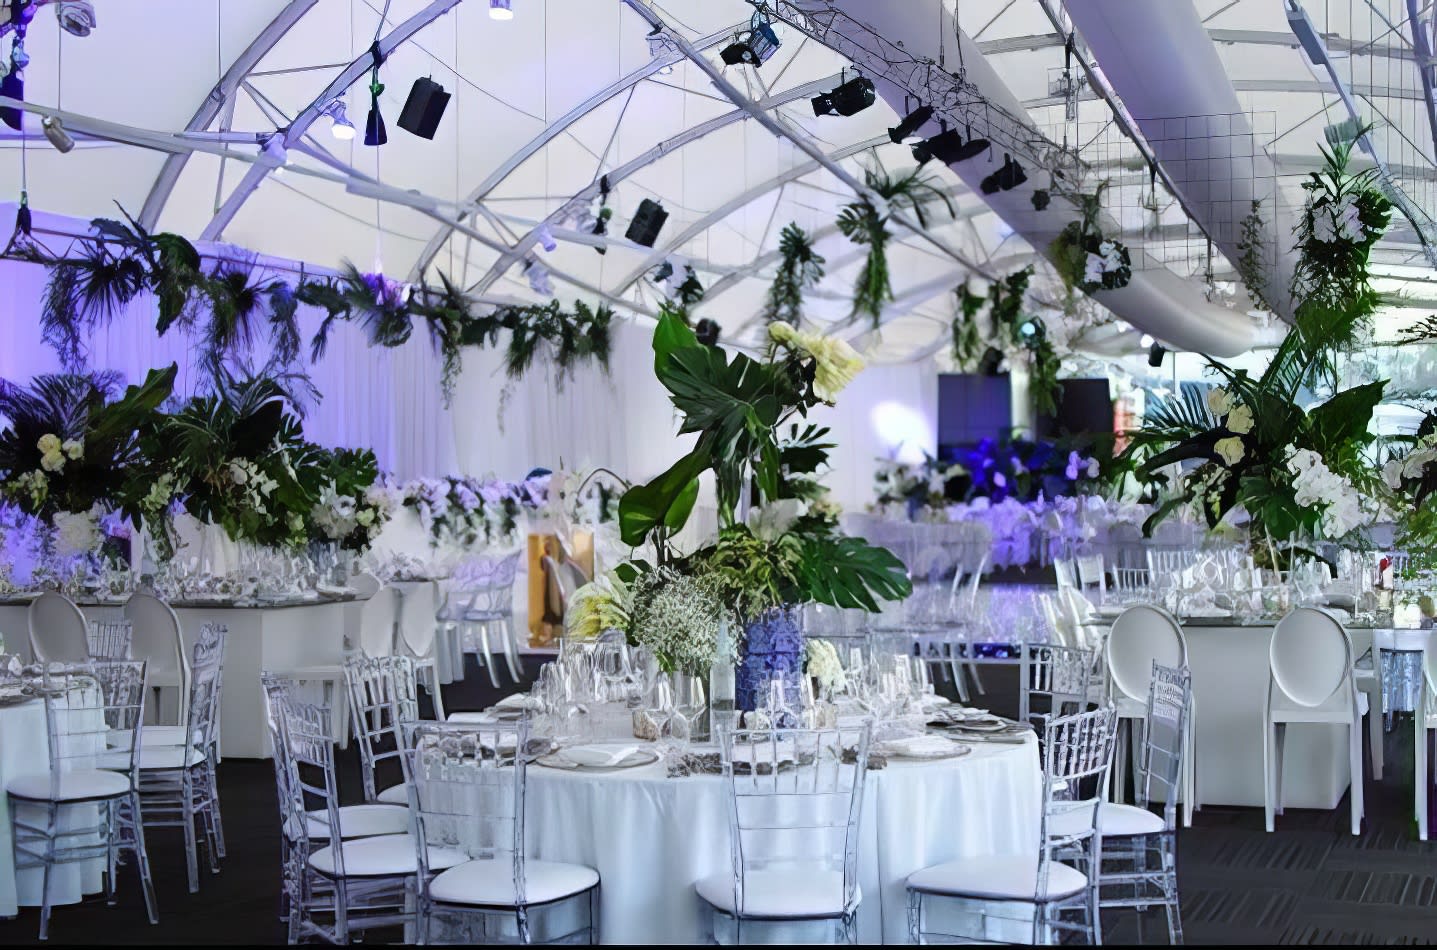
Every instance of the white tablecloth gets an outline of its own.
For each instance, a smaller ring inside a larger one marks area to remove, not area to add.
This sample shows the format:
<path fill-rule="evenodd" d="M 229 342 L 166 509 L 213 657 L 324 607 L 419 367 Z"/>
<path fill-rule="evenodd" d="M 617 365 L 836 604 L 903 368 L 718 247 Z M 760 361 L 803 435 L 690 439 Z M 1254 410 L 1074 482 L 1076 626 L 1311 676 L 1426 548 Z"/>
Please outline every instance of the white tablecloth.
<path fill-rule="evenodd" d="M 707 941 L 711 919 L 693 889 L 697 879 L 730 867 L 726 787 L 717 775 L 670 780 L 660 764 L 621 772 L 580 774 L 534 766 L 528 772 L 527 837 L 532 858 L 587 864 L 601 875 L 601 930 L 604 943 L 694 943 Z M 905 879 L 922 867 L 970 856 L 1036 852 L 1042 787 L 1035 739 L 1021 745 L 979 744 L 968 757 L 927 763 L 894 762 L 868 774 L 860 828 L 859 869 L 862 896 L 857 936 L 862 943 L 905 943 L 907 938 Z"/>
<path fill-rule="evenodd" d="M 0 707 L 0 791 L 14 777 L 47 769 L 49 758 L 45 710 L 42 701 L 34 701 L 16 706 Z M 8 795 L 0 794 L 0 917 L 15 916 L 19 906 L 37 906 L 41 903 L 43 874 L 40 868 L 29 869 L 17 875 L 14 864 L 13 831 Z M 85 894 L 98 893 L 103 887 L 104 861 L 96 860 L 56 866 L 52 873 L 52 899 L 54 904 L 70 904 L 79 902 Z"/>

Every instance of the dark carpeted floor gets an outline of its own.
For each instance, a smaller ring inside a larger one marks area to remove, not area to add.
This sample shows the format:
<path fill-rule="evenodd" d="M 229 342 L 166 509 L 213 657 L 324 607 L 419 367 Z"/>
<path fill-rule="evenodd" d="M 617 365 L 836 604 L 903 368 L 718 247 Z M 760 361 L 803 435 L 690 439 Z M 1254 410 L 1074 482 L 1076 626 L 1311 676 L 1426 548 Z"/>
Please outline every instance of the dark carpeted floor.
<path fill-rule="evenodd" d="M 1261 810 L 1203 808 L 1191 829 L 1180 832 L 1180 883 L 1187 940 L 1191 943 L 1263 944 L 1280 943 L 1408 943 L 1437 941 L 1437 866 L 1432 845 L 1417 842 L 1412 814 L 1411 722 L 1400 721 L 1387 740 L 1387 772 L 1382 783 L 1366 783 L 1368 817 L 1362 837 L 1348 834 L 1346 800 L 1331 814 L 1288 809 L 1274 835 L 1264 833 Z M 278 845 L 272 767 L 267 761 L 229 759 L 221 765 L 220 776 L 228 855 L 218 876 L 203 875 L 199 894 L 186 893 L 181 839 L 178 831 L 158 830 L 148 834 L 160 905 L 160 925 L 148 925 L 133 872 L 122 873 L 119 907 L 109 908 L 100 899 L 54 909 L 51 943 L 120 944 L 218 944 L 283 942 L 285 932 L 277 918 Z M 444 691 L 449 710 L 480 708 L 498 698 L 483 673 L 471 666 L 468 679 Z M 25 908 L 16 920 L 0 920 L 0 946 L 34 943 L 37 932 L 38 911 Z M 1107 942 L 1137 943 L 1139 933 L 1133 913 L 1106 915 Z M 998 684 L 1001 673 L 984 674 L 991 691 L 982 703 L 1011 714 L 1017 682 Z M 1160 913 L 1149 913 L 1142 934 L 1150 943 L 1167 941 Z M 345 756 L 341 787 L 351 791 L 360 787 L 353 751 Z"/>

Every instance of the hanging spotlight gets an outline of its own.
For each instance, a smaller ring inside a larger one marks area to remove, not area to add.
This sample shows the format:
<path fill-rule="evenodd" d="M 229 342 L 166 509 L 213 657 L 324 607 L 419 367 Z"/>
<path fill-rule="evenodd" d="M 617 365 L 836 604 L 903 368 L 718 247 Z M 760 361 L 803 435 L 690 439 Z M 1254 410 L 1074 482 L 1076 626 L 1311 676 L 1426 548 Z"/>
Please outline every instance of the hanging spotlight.
<path fill-rule="evenodd" d="M 951 164 L 957 160 L 956 156 L 963 145 L 962 137 L 956 129 L 945 129 L 937 135 L 912 146 L 911 150 L 914 158 L 920 166 L 935 158 L 945 164 Z"/>
<path fill-rule="evenodd" d="M 87 0 L 59 0 L 55 8 L 56 15 L 62 29 L 71 34 L 80 37 L 89 36 L 97 22 L 93 4 Z"/>
<path fill-rule="evenodd" d="M 525 260 L 524 271 L 531 289 L 534 293 L 551 298 L 554 293 L 549 273 L 546 267 L 536 259 L 530 258 Z"/>
<path fill-rule="evenodd" d="M 663 33 L 661 27 L 657 27 L 646 37 L 651 58 L 658 58 L 668 54 L 671 49 L 670 41 Z M 659 67 L 655 72 L 659 75 L 669 75 L 675 70 L 672 62 Z"/>
<path fill-rule="evenodd" d="M 370 85 L 371 105 L 367 119 L 364 140 L 365 146 L 376 147 L 387 144 L 387 132 L 380 108 L 379 98 L 386 87 L 379 81 L 379 69 L 383 60 L 377 40 L 370 49 L 373 62 Z"/>
<path fill-rule="evenodd" d="M 1153 342 L 1149 349 L 1148 362 L 1150 367 L 1157 368 L 1161 367 L 1167 350 L 1161 343 Z"/>
<path fill-rule="evenodd" d="M 980 188 L 983 194 L 991 195 L 1000 191 L 1010 190 L 1026 182 L 1027 176 L 1021 165 L 1005 153 L 1004 163 L 1000 168 L 984 178 L 980 184 Z"/>
<path fill-rule="evenodd" d="M 757 67 L 770 59 L 781 43 L 768 17 L 761 12 L 755 12 L 751 19 L 749 31 L 720 52 L 721 60 L 727 65 L 749 65 Z"/>
<path fill-rule="evenodd" d="M 875 86 L 869 78 L 860 75 L 840 85 L 829 92 L 818 95 L 812 99 L 811 103 L 815 116 L 828 115 L 851 116 L 871 106 L 876 98 Z"/>
<path fill-rule="evenodd" d="M 1151 335 L 1147 333 L 1143 333 L 1140 337 L 1139 343 L 1140 347 L 1146 349 L 1151 347 L 1155 341 Z"/>
<path fill-rule="evenodd" d="M 32 4 L 19 7 L 19 22 L 16 28 L 16 37 L 13 42 L 7 71 L 0 78 L 0 96 L 22 101 L 24 97 L 24 85 L 23 70 L 29 62 L 29 57 L 24 48 L 24 41 L 28 23 L 36 8 Z M 14 130 L 22 131 L 22 113 L 18 108 L 8 107 L 0 107 L 0 121 Z"/>
<path fill-rule="evenodd" d="M 43 118 L 41 122 L 44 134 L 48 141 L 61 153 L 68 153 L 74 148 L 75 142 L 73 138 L 64 127 L 61 118 L 57 116 L 48 116 Z"/>
<path fill-rule="evenodd" d="M 648 247 L 652 247 L 669 215 L 661 204 L 649 198 L 645 198 L 641 202 L 624 235 L 630 241 Z"/>
<path fill-rule="evenodd" d="M 335 99 L 325 110 L 331 121 L 331 133 L 336 140 L 351 141 L 356 135 L 356 130 L 353 124 L 347 117 L 346 105 L 343 99 Z"/>
<path fill-rule="evenodd" d="M 932 118 L 934 111 L 932 107 L 927 105 L 920 105 L 919 107 L 906 115 L 897 126 L 891 127 L 888 131 L 889 138 L 894 144 L 898 144 L 913 134 L 924 124 Z"/>
<path fill-rule="evenodd" d="M 511 6 L 511 0 L 490 0 L 490 9 L 489 14 L 491 19 L 501 21 L 513 20 L 513 14 Z"/>

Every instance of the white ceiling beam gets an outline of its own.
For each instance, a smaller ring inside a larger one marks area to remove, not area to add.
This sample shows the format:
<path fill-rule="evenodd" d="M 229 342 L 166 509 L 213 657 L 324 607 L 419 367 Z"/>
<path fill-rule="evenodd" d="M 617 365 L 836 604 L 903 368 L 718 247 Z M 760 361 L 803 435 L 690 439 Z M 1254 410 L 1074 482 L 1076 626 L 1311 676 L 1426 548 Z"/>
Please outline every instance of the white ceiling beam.
<path fill-rule="evenodd" d="M 1208 34 L 1214 42 L 1223 45 L 1257 45 L 1276 46 L 1294 49 L 1299 48 L 1299 43 L 1291 31 L 1274 31 L 1223 29 L 1209 29 Z M 1016 36 L 984 41 L 977 44 L 986 56 L 1063 47 L 1066 41 L 1065 37 L 1055 33 Z M 1332 34 L 1324 34 L 1323 39 L 1330 51 L 1355 55 L 1407 59 L 1413 59 L 1413 51 L 1404 44 L 1379 44 L 1349 40 Z"/>
<path fill-rule="evenodd" d="M 291 0 L 233 62 L 196 111 L 185 129 L 190 132 L 199 132 L 207 129 L 251 72 L 300 19 L 314 7 L 319 0 Z M 189 153 L 174 153 L 166 159 L 151 188 L 138 218 L 141 225 L 147 229 L 154 228 L 189 158 Z"/>
<path fill-rule="evenodd" d="M 373 58 L 368 49 L 349 64 L 294 120 L 283 132 L 284 148 L 294 147 L 301 141 L 311 125 L 320 117 L 328 103 L 343 93 L 373 67 Z M 217 240 L 247 200 L 265 179 L 271 169 L 268 165 L 254 163 L 200 235 L 202 240 Z M 380 58 L 385 60 L 400 46 L 458 4 L 461 0 L 434 0 L 378 41 Z"/>

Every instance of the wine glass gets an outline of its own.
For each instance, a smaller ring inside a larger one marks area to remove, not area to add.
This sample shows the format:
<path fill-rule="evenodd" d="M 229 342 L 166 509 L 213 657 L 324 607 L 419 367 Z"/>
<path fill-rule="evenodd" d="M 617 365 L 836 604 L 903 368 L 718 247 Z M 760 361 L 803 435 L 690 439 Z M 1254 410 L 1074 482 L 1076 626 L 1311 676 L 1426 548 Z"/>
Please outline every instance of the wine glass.
<path fill-rule="evenodd" d="M 629 674 L 627 648 L 621 639 L 613 638 L 601 641 L 597 647 L 594 656 L 594 664 L 603 687 L 603 700 L 609 702 L 624 700 L 624 686 Z"/>
<path fill-rule="evenodd" d="M 648 719 L 655 725 L 658 739 L 662 739 L 666 727 L 674 713 L 674 694 L 669 674 L 657 672 L 651 680 L 643 698 L 643 710 Z"/>
<path fill-rule="evenodd" d="M 673 692 L 673 706 L 677 719 L 682 720 L 682 734 L 678 737 L 682 748 L 686 749 L 693 736 L 694 729 L 707 707 L 702 677 L 684 673 L 675 673 L 671 676 Z"/>

